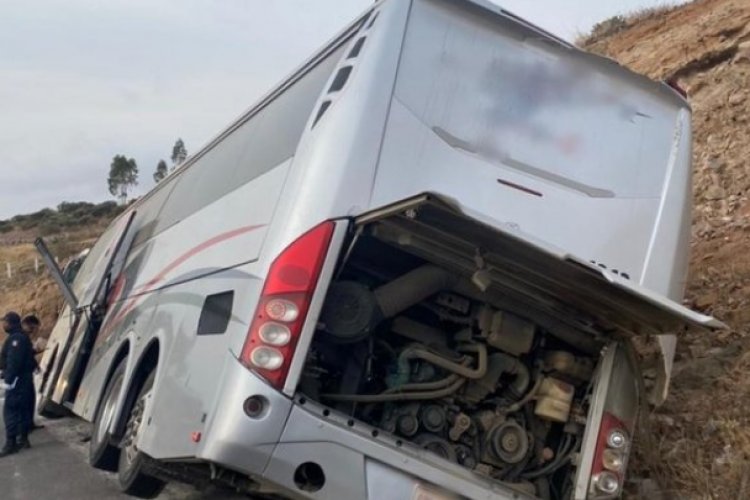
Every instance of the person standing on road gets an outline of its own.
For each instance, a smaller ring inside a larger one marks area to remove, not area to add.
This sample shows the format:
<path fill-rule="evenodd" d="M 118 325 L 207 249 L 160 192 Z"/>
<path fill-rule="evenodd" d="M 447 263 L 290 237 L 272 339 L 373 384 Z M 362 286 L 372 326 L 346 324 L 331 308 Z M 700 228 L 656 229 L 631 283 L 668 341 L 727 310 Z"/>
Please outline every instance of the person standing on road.
<path fill-rule="evenodd" d="M 5 390 L 4 417 L 6 432 L 6 442 L 0 453 L 0 458 L 17 452 L 21 448 L 30 446 L 28 440 L 28 424 L 25 419 L 28 409 L 27 399 L 30 391 L 33 395 L 33 373 L 36 365 L 33 355 L 33 348 L 30 338 L 22 332 L 20 316 L 14 312 L 9 312 L 2 318 L 4 331 L 8 334 L 0 354 L 0 363 L 3 367 L 3 386 Z"/>
<path fill-rule="evenodd" d="M 33 348 L 33 354 L 35 357 L 40 354 L 44 351 L 43 339 L 38 337 L 41 323 L 37 316 L 32 314 L 24 317 L 21 322 L 22 329 L 32 342 Z M 26 398 L 28 405 L 26 419 L 29 433 L 44 426 L 35 424 L 34 419 L 36 407 L 36 391 L 32 380 L 30 389 L 30 393 Z M 39 369 L 35 358 L 35 371 Z"/>

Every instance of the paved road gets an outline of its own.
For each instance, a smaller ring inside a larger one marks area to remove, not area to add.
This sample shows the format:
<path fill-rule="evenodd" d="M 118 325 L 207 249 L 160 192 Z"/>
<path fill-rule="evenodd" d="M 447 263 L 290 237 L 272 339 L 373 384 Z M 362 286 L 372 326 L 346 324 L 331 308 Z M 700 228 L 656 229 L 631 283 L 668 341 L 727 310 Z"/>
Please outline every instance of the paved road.
<path fill-rule="evenodd" d="M 114 477 L 88 467 L 80 446 L 71 445 L 60 440 L 57 435 L 59 430 L 64 430 L 65 435 L 73 435 L 80 444 L 81 437 L 62 428 L 69 426 L 70 422 L 60 420 L 52 422 L 45 421 L 46 428 L 33 433 L 31 439 L 33 448 L 0 460 L 0 489 L 3 499 L 11 500 L 50 499 L 73 499 L 88 500 L 125 499 L 129 497 L 116 493 Z"/>
<path fill-rule="evenodd" d="M 87 464 L 87 454 L 88 444 L 84 441 L 89 431 L 89 425 L 82 421 L 70 418 L 55 420 L 45 420 L 37 417 L 38 422 L 46 427 L 31 434 L 32 448 L 11 456 L 0 459 L 0 499 L 5 500 L 98 500 L 133 499 L 118 492 L 115 475 L 93 469 Z M 231 499 L 225 492 L 212 494 L 201 494 L 194 489 L 183 485 L 170 485 L 158 498 L 164 500 Z M 0 410 L 0 442 L 4 443 L 4 426 Z M 0 408 L 4 401 L 0 393 Z"/>

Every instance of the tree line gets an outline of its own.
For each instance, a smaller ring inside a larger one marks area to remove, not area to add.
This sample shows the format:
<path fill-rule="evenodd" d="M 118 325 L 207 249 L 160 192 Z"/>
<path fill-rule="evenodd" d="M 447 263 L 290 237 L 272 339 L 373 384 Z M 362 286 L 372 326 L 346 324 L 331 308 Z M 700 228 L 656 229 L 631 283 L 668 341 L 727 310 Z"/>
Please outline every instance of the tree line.
<path fill-rule="evenodd" d="M 109 192 L 119 200 L 121 204 L 125 204 L 127 200 L 128 194 L 138 183 L 139 170 L 136 160 L 125 155 L 120 154 L 115 155 L 110 165 L 109 175 L 107 180 Z M 153 174 L 154 183 L 158 183 L 166 177 L 170 171 L 175 169 L 184 162 L 188 154 L 184 143 L 182 139 L 178 138 L 172 149 L 171 158 L 172 163 L 171 170 L 162 158 L 158 163 Z"/>

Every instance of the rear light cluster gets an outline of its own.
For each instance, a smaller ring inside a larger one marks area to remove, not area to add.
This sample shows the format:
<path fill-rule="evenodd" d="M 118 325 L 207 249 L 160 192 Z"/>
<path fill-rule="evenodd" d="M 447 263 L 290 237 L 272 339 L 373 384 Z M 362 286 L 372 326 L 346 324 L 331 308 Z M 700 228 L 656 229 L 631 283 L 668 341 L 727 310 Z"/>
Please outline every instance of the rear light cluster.
<path fill-rule="evenodd" d="M 688 99 L 688 93 L 686 89 L 680 84 L 678 80 L 674 78 L 671 78 L 665 81 L 665 83 L 674 90 L 685 99 Z"/>
<path fill-rule="evenodd" d="M 599 499 L 617 498 L 621 495 L 626 467 L 631 446 L 630 437 L 623 422 L 611 414 L 605 412 L 601 423 L 592 470 L 592 497 Z"/>
<path fill-rule="evenodd" d="M 263 290 L 240 357 L 241 362 L 264 378 L 276 389 L 282 389 L 286 381 L 291 361 L 296 348 L 330 243 L 334 228 L 334 222 L 325 222 L 306 233 L 284 250 L 271 265 Z"/>

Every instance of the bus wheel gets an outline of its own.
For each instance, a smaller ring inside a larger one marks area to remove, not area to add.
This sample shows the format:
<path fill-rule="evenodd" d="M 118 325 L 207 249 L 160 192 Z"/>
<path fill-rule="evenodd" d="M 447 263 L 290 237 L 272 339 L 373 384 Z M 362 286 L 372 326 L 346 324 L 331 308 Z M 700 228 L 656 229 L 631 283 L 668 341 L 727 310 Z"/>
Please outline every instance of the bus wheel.
<path fill-rule="evenodd" d="M 153 498 L 158 495 L 165 486 L 164 482 L 143 472 L 147 461 L 148 457 L 136 448 L 144 416 L 146 399 L 154 384 L 155 369 L 146 380 L 130 412 L 121 445 L 122 449 L 119 459 L 118 474 L 118 480 L 122 491 L 129 495 L 141 498 Z"/>
<path fill-rule="evenodd" d="M 89 464 L 96 468 L 109 471 L 116 471 L 119 457 L 120 450 L 115 446 L 111 444 L 110 428 L 115 416 L 118 400 L 124 381 L 125 363 L 120 363 L 116 369 L 107 385 L 101 402 L 95 415 L 91 439 L 89 443 Z"/>

